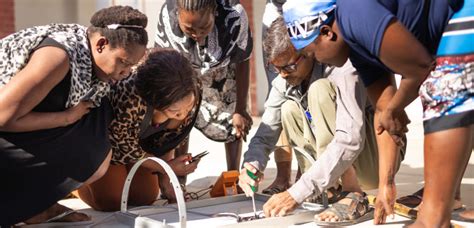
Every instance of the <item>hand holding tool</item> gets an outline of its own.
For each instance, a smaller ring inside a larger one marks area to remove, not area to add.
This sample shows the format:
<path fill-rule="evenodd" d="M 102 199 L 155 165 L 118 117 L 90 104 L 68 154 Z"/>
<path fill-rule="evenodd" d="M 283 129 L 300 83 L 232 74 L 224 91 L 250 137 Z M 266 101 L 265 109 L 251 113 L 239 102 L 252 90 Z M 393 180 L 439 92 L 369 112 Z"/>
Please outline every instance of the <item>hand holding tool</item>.
<path fill-rule="evenodd" d="M 251 171 L 247 170 L 247 173 L 250 178 L 254 180 L 257 180 L 258 177 L 253 173 Z M 252 196 L 253 209 L 255 217 L 256 219 L 257 217 L 255 202 L 254 193 Z M 257 191 L 257 187 L 252 185 L 250 185 L 251 188 L 253 192 L 256 192 Z"/>

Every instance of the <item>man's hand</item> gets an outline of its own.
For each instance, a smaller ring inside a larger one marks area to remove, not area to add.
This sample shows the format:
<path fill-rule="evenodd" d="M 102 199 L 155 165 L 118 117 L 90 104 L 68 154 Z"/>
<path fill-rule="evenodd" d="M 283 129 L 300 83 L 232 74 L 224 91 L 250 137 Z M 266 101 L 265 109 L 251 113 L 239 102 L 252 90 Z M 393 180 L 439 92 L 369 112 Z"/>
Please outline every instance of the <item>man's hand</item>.
<path fill-rule="evenodd" d="M 395 112 L 389 109 L 386 109 L 381 113 L 376 130 L 378 135 L 382 134 L 384 130 L 387 131 L 398 146 L 404 146 L 403 140 L 404 136 L 408 131 L 407 125 L 411 122 L 409 119 L 405 112 L 406 111 Z"/>
<path fill-rule="evenodd" d="M 386 221 L 387 216 L 392 215 L 393 218 L 394 212 L 394 206 L 396 198 L 396 188 L 395 183 L 391 183 L 393 184 L 383 184 L 379 186 L 378 193 L 375 203 L 374 222 L 374 224 L 384 224 Z"/>
<path fill-rule="evenodd" d="M 280 217 L 285 215 L 288 213 L 293 211 L 298 205 L 298 204 L 292 197 L 287 190 L 283 192 L 278 194 L 273 195 L 265 204 L 264 203 L 263 210 L 265 214 L 265 217 Z"/>
<path fill-rule="evenodd" d="M 241 113 L 235 112 L 232 117 L 232 123 L 235 129 L 236 133 L 236 137 L 240 139 L 241 137 L 245 142 L 246 140 L 246 136 L 247 136 L 252 125 L 252 119 L 249 114 L 245 111 Z"/>
<path fill-rule="evenodd" d="M 255 194 L 254 193 L 251 188 L 250 185 L 257 187 L 258 187 L 259 182 L 263 179 L 263 174 L 260 173 L 254 166 L 247 162 L 244 162 L 244 167 L 240 172 L 238 185 L 242 188 L 247 197 L 253 196 Z M 247 174 L 247 170 L 248 170 L 253 173 L 259 177 L 255 180 L 254 180 Z"/>

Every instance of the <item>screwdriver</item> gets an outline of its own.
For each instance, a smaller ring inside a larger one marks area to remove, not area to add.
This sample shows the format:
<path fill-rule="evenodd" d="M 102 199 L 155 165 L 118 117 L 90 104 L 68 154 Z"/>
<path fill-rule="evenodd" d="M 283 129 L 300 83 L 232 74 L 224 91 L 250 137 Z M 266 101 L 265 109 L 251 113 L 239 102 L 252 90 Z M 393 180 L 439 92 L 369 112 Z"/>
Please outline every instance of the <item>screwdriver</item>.
<path fill-rule="evenodd" d="M 254 194 L 250 197 L 252 197 L 253 209 L 255 218 L 257 218 L 257 216 L 255 202 Z M 247 170 L 247 173 L 250 178 L 254 180 L 258 179 L 257 178 L 257 176 L 251 172 L 252 171 Z M 256 186 L 250 185 L 250 187 L 254 193 L 258 190 Z"/>

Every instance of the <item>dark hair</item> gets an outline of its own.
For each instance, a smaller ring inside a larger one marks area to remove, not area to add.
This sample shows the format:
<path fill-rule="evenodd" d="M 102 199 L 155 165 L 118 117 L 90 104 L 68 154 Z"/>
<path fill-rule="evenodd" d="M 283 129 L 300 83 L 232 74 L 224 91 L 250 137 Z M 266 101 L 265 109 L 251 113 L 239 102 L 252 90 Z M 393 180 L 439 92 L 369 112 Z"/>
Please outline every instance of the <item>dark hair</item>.
<path fill-rule="evenodd" d="M 293 48 L 294 48 L 291 42 L 290 38 L 288 34 L 288 30 L 284 21 L 283 17 L 279 16 L 276 20 L 272 22 L 271 26 L 267 30 L 267 32 L 263 41 L 263 48 L 267 58 L 270 61 L 274 60 L 275 58 Z"/>
<path fill-rule="evenodd" d="M 163 110 L 178 101 L 191 94 L 194 94 L 196 99 L 199 99 L 200 92 L 200 88 L 197 76 L 192 67 L 190 62 L 181 54 L 175 50 L 171 49 L 155 48 L 150 51 L 145 58 L 145 61 L 138 66 L 137 73 L 135 80 L 138 95 L 142 97 L 147 103 L 157 109 Z"/>
<path fill-rule="evenodd" d="M 217 6 L 216 0 L 177 0 L 179 9 L 183 9 L 189 11 L 198 11 L 206 9 L 215 9 Z"/>
<path fill-rule="evenodd" d="M 93 15 L 90 21 L 91 25 L 88 29 L 89 33 L 97 32 L 108 39 L 112 48 L 119 47 L 126 47 L 130 44 L 147 45 L 148 39 L 147 33 L 145 29 L 147 25 L 147 16 L 135 9 L 129 6 L 114 6 L 105 8 L 98 11 Z M 135 27 L 120 27 L 116 29 L 111 29 L 106 27 L 113 24 L 128 25 L 137 26 Z"/>

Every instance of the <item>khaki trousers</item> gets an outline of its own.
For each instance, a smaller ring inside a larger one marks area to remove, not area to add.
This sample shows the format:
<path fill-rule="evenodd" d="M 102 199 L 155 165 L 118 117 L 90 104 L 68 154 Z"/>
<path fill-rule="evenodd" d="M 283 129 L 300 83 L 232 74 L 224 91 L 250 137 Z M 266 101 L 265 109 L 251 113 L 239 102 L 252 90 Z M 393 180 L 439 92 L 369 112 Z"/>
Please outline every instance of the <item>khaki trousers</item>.
<path fill-rule="evenodd" d="M 302 109 L 297 102 L 290 100 L 286 101 L 282 106 L 282 121 L 283 129 L 288 137 L 290 145 L 302 148 L 312 156 L 316 160 L 326 151 L 326 147 L 332 140 L 334 136 L 336 123 L 336 87 L 327 79 L 319 79 L 311 84 L 308 91 L 308 108 L 312 116 L 313 123 L 315 127 L 314 136 Z M 373 115 L 365 114 L 366 129 L 366 138 L 363 150 L 353 164 L 357 174 L 359 185 L 364 189 L 373 189 L 378 187 L 378 153 L 375 135 L 373 128 Z M 295 150 L 297 160 L 302 172 L 306 171 L 310 168 L 311 163 Z"/>

